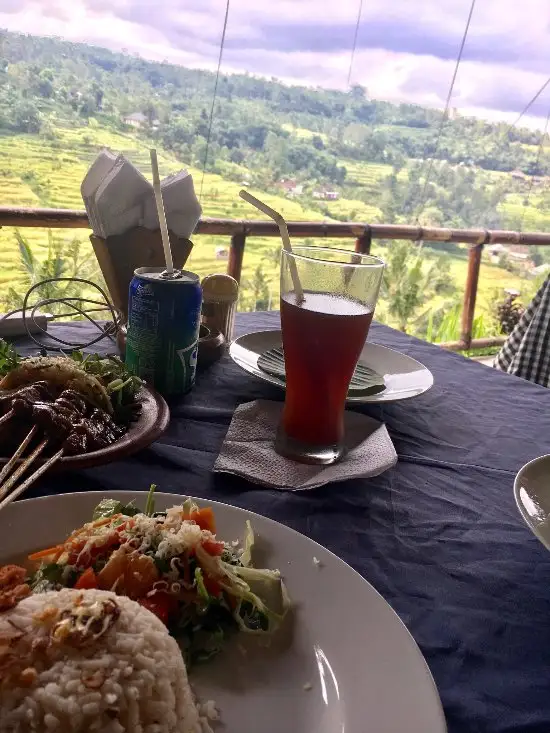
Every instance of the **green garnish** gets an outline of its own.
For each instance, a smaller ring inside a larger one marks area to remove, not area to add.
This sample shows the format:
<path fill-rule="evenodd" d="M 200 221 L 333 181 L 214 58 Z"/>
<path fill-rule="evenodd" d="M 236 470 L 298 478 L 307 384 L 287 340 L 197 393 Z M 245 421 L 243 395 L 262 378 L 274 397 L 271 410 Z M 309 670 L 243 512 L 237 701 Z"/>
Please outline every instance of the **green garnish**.
<path fill-rule="evenodd" d="M 128 516 L 134 516 L 142 512 L 131 503 L 125 505 L 117 499 L 103 499 L 96 507 L 93 514 L 93 520 L 111 517 L 119 513 Z"/>
<path fill-rule="evenodd" d="M 147 516 L 152 516 L 154 512 L 155 502 L 154 495 L 156 488 L 156 484 L 151 484 L 148 494 L 145 506 L 144 514 Z"/>
<path fill-rule="evenodd" d="M 153 556 L 153 560 L 157 569 L 161 575 L 164 574 L 169 573 L 171 569 L 170 560 L 161 557 Z"/>
<path fill-rule="evenodd" d="M 269 627 L 269 620 L 266 614 L 249 602 L 245 601 L 241 604 L 240 611 L 240 616 L 247 628 L 254 631 L 268 631 Z"/>
<path fill-rule="evenodd" d="M 130 420 L 132 408 L 135 404 L 136 396 L 143 383 L 141 379 L 130 373 L 122 360 L 114 355 L 101 357 L 97 354 L 85 354 L 79 350 L 75 350 L 70 355 L 80 368 L 99 379 L 104 385 L 111 400 L 117 421 L 124 422 Z"/>
<path fill-rule="evenodd" d="M 3 339 L 0 339 L 0 376 L 4 376 L 17 367 L 20 361 L 20 358 L 14 347 Z"/>
<path fill-rule="evenodd" d="M 29 581 L 29 585 L 34 593 L 38 593 L 56 589 L 63 581 L 63 576 L 66 566 L 55 563 L 49 563 L 41 566 L 31 577 Z"/>
<path fill-rule="evenodd" d="M 205 585 L 201 568 L 197 567 L 196 566 L 194 575 L 196 583 L 197 588 L 197 592 L 199 596 L 206 606 L 209 604 L 211 599 Z"/>

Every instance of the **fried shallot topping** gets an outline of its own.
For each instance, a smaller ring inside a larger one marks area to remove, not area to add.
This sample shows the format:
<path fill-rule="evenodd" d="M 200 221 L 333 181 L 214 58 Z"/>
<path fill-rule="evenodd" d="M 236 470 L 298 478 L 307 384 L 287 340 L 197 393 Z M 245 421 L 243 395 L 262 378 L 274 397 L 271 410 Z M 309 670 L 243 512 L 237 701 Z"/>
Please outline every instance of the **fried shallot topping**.
<path fill-rule="evenodd" d="M 107 633 L 119 617 L 121 612 L 115 600 L 108 598 L 88 598 L 84 592 L 71 598 L 67 604 L 58 608 L 52 605 L 44 608 L 32 616 L 32 624 L 24 629 L 19 628 L 10 618 L 0 616 L 0 687 L 10 686 L 31 687 L 39 676 L 35 667 L 48 666 L 65 657 L 70 649 L 76 649 L 91 645 Z M 105 680 L 105 673 L 101 671 L 90 675 L 84 675 L 83 684 L 90 689 L 99 689 Z"/>
<path fill-rule="evenodd" d="M 52 628 L 50 635 L 52 643 L 63 643 L 79 647 L 95 642 L 108 631 L 118 618 L 120 614 L 120 608 L 116 602 L 110 598 L 83 602 L 82 595 L 75 599 L 74 604 L 61 610 L 59 619 Z"/>
<path fill-rule="evenodd" d="M 31 589 L 25 581 L 28 572 L 22 567 L 15 565 L 7 565 L 0 568 L 0 612 L 9 610 L 17 605 L 20 601 L 31 593 Z"/>

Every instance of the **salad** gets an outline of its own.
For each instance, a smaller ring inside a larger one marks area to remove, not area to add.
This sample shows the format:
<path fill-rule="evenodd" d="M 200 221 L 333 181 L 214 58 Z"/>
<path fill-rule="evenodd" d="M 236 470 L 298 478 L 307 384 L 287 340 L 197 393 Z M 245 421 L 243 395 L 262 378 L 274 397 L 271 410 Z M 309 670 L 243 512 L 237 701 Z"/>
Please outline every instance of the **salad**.
<path fill-rule="evenodd" d="M 96 508 L 90 522 L 76 530 L 61 544 L 29 555 L 29 560 L 36 568 L 27 582 L 34 593 L 65 588 L 109 590 L 134 599 L 159 617 L 179 641 L 189 663 L 206 660 L 218 653 L 225 638 L 233 632 L 268 636 L 280 625 L 289 607 L 289 601 L 278 571 L 253 568 L 252 563 L 254 536 L 251 524 L 247 520 L 244 542 L 225 542 L 217 538 L 213 508 L 200 508 L 190 499 L 163 512 L 154 512 L 154 484 L 150 489 L 144 511 L 140 511 L 133 504 L 125 505 L 114 499 L 104 499 Z"/>

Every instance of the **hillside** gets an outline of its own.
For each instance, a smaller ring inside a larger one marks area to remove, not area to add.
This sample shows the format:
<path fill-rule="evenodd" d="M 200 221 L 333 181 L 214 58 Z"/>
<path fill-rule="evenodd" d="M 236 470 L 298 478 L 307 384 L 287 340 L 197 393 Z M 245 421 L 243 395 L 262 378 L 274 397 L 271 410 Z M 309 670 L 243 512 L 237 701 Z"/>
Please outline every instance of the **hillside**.
<path fill-rule="evenodd" d="M 106 146 L 123 153 L 147 175 L 150 164 L 147 144 L 129 135 L 95 128 L 56 128 L 56 145 L 35 135 L 0 134 L 0 159 L 9 160 L 9 166 L 0 169 L 0 200 L 2 206 L 17 205 L 36 207 L 83 208 L 80 192 L 80 184 L 90 162 L 100 148 Z M 211 216 L 238 218 L 261 218 L 256 211 L 238 197 L 239 185 L 216 174 L 207 173 L 204 179 L 202 203 L 206 213 Z M 226 238 L 202 236 L 198 239 L 189 265 L 201 275 L 226 269 L 225 261 L 216 260 L 215 248 L 230 244 Z M 6 227 L 0 230 L 0 250 L 2 254 L 0 266 L 0 285 L 18 281 L 19 254 L 13 229 Z M 269 262 L 269 254 L 275 246 L 272 239 L 249 239 L 243 269 L 243 278 L 252 278 L 257 266 L 264 263 L 269 266 L 270 277 L 275 278 L 275 266 Z M 262 193 L 266 201 L 281 211 L 289 219 L 315 219 L 319 212 L 311 211 L 294 201 Z M 24 235 L 38 255 L 45 256 L 48 246 L 48 235 L 43 229 L 24 229 Z M 180 169 L 182 165 L 171 154 L 164 152 L 159 155 L 159 166 L 162 176 Z M 53 236 L 57 239 L 69 239 L 75 236 L 84 242 L 86 252 L 91 253 L 91 245 L 86 241 L 89 233 L 81 230 L 57 230 Z M 200 186 L 201 172 L 191 167 L 196 186 Z"/>
<path fill-rule="evenodd" d="M 550 221 L 550 200 L 546 177 L 550 170 L 550 155 L 538 151 L 539 134 L 460 117 L 446 122 L 440 144 L 434 146 L 442 113 L 412 105 L 394 105 L 369 99 L 366 90 L 356 86 L 348 93 L 289 86 L 244 75 L 221 76 L 201 202 L 205 215 L 254 218 L 254 212 L 236 196 L 243 180 L 291 219 L 411 222 L 419 215 L 423 224 L 546 229 Z M 0 35 L 0 152 L 5 162 L 0 170 L 0 204 L 81 208 L 79 185 L 89 163 L 102 145 L 125 152 L 146 174 L 148 167 L 147 147 L 157 146 L 164 173 L 186 166 L 194 173 L 196 188 L 200 190 L 214 77 L 207 72 L 151 62 L 98 48 L 51 39 L 23 36 L 2 31 Z M 243 306 L 252 308 L 255 302 L 278 299 L 273 240 L 248 240 L 245 258 Z M 216 246 L 228 244 L 219 238 L 200 237 L 191 264 L 201 274 L 226 268 L 215 256 Z M 17 278 L 18 254 L 13 231 L 0 230 L 2 253 L 0 283 Z M 518 276 L 487 264 L 485 280 L 499 286 L 518 287 Z M 459 290 L 465 280 L 464 252 L 455 246 L 450 270 Z M 38 254 L 47 250 L 47 233 L 27 231 L 29 242 Z M 302 190 L 300 196 L 286 197 L 280 179 L 289 179 Z M 124 123 L 125 117 L 140 112 L 144 120 L 137 129 Z M 425 186 L 426 156 L 435 155 L 429 185 Z M 323 200 L 318 193 L 328 189 L 337 191 L 338 200 Z"/>

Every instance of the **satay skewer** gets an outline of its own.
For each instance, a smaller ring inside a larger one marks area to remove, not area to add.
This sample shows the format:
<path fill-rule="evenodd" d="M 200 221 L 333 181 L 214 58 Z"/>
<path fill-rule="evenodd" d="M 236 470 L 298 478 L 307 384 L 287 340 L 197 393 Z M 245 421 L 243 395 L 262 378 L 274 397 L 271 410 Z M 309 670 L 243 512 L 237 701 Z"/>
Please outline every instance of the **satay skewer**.
<path fill-rule="evenodd" d="M 19 459 L 38 430 L 38 426 L 34 425 L 23 440 L 15 452 L 4 466 L 0 472 L 0 488 L 2 483 L 10 473 L 18 460 Z"/>
<path fill-rule="evenodd" d="M 48 438 L 44 438 L 20 464 L 3 485 L 0 485 L 0 502 L 4 499 L 12 487 L 16 482 L 27 470 L 48 445 Z"/>
<path fill-rule="evenodd" d="M 25 491 L 44 473 L 55 463 L 63 457 L 63 449 L 60 450 L 39 466 L 40 467 L 13 491 L 6 496 L 2 492 L 0 503 L 0 511 L 18 497 Z"/>
<path fill-rule="evenodd" d="M 11 409 L 6 413 L 0 417 L 0 426 L 7 422 L 10 419 L 15 415 L 15 410 Z"/>
<path fill-rule="evenodd" d="M 91 441 L 90 447 L 96 450 L 109 444 L 118 438 L 121 430 L 103 411 L 94 408 L 88 417 L 86 413 L 90 411 L 83 397 L 71 390 L 64 390 L 56 400 L 44 401 L 39 393 L 36 403 L 31 395 L 20 395 L 17 404 L 13 402 L 12 412 L 18 417 L 35 419 L 36 421 L 13 455 L 0 472 L 0 509 L 9 504 L 29 487 L 46 471 L 66 454 L 71 454 L 81 445 L 86 453 L 87 441 Z M 62 447 L 52 456 L 46 460 L 17 487 L 16 484 L 46 448 L 59 443 L 62 440 Z M 25 458 L 21 458 L 32 439 L 43 430 L 42 439 Z M 97 423 L 97 413 L 103 417 Z"/>

